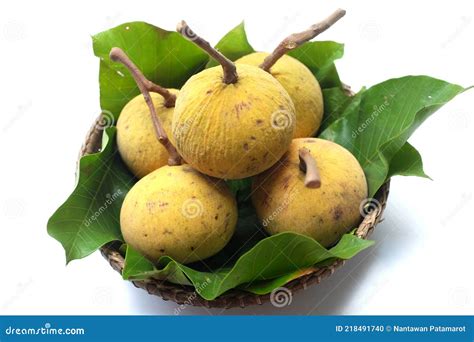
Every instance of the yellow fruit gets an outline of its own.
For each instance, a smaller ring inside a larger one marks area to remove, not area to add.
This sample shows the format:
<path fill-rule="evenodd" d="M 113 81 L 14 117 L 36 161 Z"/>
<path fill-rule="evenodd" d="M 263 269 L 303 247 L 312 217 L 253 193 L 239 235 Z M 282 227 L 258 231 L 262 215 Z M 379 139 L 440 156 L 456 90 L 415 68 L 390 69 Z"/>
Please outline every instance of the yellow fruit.
<path fill-rule="evenodd" d="M 327 248 L 339 240 L 341 236 L 349 230 L 356 227 L 361 219 L 360 208 L 361 203 L 367 196 L 367 185 L 364 173 L 358 162 L 352 154 L 340 145 L 326 140 L 314 138 L 302 138 L 293 140 L 288 152 L 279 163 L 254 179 L 252 200 L 256 209 L 258 216 L 266 230 L 271 234 L 275 234 L 286 231 L 296 232 L 313 238 Z M 321 187 L 314 189 L 305 187 L 304 183 L 305 175 L 299 168 L 299 157 L 298 152 L 303 146 L 307 148 L 316 162 L 320 173 Z"/>
<path fill-rule="evenodd" d="M 284 55 L 271 67 L 270 72 L 281 84 L 286 90 L 293 101 L 296 112 L 296 127 L 293 136 L 295 138 L 313 136 L 319 129 L 323 115 L 323 99 L 321 89 L 319 83 L 309 69 L 302 63 L 296 59 L 288 55 Z M 256 52 L 238 59 L 235 63 L 249 64 L 247 65 L 259 66 L 269 54 L 264 52 Z"/>
<path fill-rule="evenodd" d="M 241 64 L 236 66 L 238 78 L 235 83 L 227 84 L 223 82 L 223 68 L 219 66 L 205 70 L 191 77 L 182 88 L 177 100 L 173 118 L 172 129 L 177 150 L 186 161 L 196 169 L 208 175 L 220 178 L 237 179 L 253 176 L 272 166 L 286 151 L 291 141 L 295 123 L 294 106 L 287 92 L 271 75 L 256 67 Z"/>
<path fill-rule="evenodd" d="M 150 112 L 142 95 L 140 94 L 127 103 L 120 115 L 117 124 L 117 143 L 119 152 L 126 165 L 139 179 L 162 166 L 166 165 L 168 161 L 168 153 L 165 148 L 161 145 L 157 139 L 152 120 L 150 116 Z M 164 105 L 164 98 L 157 93 L 150 93 L 156 111 L 162 122 L 165 132 L 169 134 L 171 131 L 171 124 L 174 107 L 168 108 Z M 169 89 L 171 93 L 177 95 L 179 90 Z"/>
<path fill-rule="evenodd" d="M 133 186 L 126 196 L 121 209 L 120 222 L 123 237 L 128 244 L 151 260 L 156 262 L 160 256 L 167 255 L 182 263 L 187 263 L 204 259 L 213 255 L 222 249 L 230 239 L 234 231 L 237 220 L 237 207 L 235 199 L 223 181 L 217 181 L 201 174 L 187 165 L 179 166 L 163 166 L 143 178 Z"/>

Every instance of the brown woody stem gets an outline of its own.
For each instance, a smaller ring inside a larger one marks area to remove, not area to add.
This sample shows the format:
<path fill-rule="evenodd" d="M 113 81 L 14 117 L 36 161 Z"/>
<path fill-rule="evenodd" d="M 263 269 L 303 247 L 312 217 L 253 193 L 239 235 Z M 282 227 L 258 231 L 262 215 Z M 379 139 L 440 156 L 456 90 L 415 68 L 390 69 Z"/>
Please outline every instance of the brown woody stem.
<path fill-rule="evenodd" d="M 295 33 L 285 38 L 276 48 L 269 56 L 267 56 L 260 66 L 260 68 L 268 72 L 273 65 L 285 54 L 290 51 L 296 48 L 302 44 L 312 39 L 329 28 L 346 14 L 346 10 L 338 9 L 332 14 L 324 20 L 311 26 L 310 28 L 304 31 L 299 33 Z"/>
<path fill-rule="evenodd" d="M 150 92 L 155 92 L 161 95 L 165 99 L 164 105 L 168 108 L 174 107 L 176 100 L 176 95 L 172 94 L 169 90 L 158 85 L 147 79 L 143 74 L 130 59 L 120 48 L 115 47 L 110 50 L 110 57 L 113 61 L 117 61 L 123 64 L 131 73 L 140 89 L 141 91 L 140 85 Z"/>
<path fill-rule="evenodd" d="M 150 111 L 152 121 L 158 141 L 165 147 L 169 155 L 168 164 L 171 165 L 181 165 L 181 157 L 170 141 L 166 133 L 163 128 L 161 120 L 157 114 L 151 97 L 149 93 L 150 91 L 159 93 L 161 95 L 165 98 L 165 107 L 167 99 L 163 94 L 169 94 L 168 99 L 173 99 L 173 106 L 176 98 L 176 96 L 168 91 L 168 90 L 161 87 L 148 80 L 138 68 L 120 48 L 115 47 L 111 49 L 109 56 L 112 61 L 121 63 L 129 70 L 141 92 Z"/>
<path fill-rule="evenodd" d="M 302 171 L 305 172 L 305 186 L 309 188 L 319 188 L 321 185 L 321 181 L 318 167 L 317 166 L 316 161 L 312 156 L 310 152 L 307 148 L 304 147 L 299 149 L 299 158 L 300 162 L 299 166 Z"/>
<path fill-rule="evenodd" d="M 222 81 L 226 84 L 232 84 L 237 83 L 238 77 L 235 64 L 221 53 L 210 45 L 208 42 L 199 36 L 189 27 L 185 21 L 181 21 L 177 26 L 176 30 L 184 37 L 195 44 L 203 50 L 212 58 L 219 62 L 223 69 L 224 76 Z"/>

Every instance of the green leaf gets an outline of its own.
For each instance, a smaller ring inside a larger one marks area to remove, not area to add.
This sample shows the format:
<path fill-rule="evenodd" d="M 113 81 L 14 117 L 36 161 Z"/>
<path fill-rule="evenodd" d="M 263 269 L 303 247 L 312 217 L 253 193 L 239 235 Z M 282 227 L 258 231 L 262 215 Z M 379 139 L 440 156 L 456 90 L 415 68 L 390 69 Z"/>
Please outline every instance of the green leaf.
<path fill-rule="evenodd" d="M 154 271 L 154 267 L 152 263 L 129 245 L 127 245 L 126 250 L 125 265 L 122 273 L 123 279 L 127 279 L 135 274 L 139 273 L 146 274 Z"/>
<path fill-rule="evenodd" d="M 120 210 L 124 197 L 136 180 L 126 167 L 121 160 L 115 147 L 116 128 L 110 127 L 105 130 L 102 144 L 103 148 L 101 152 L 84 156 L 80 160 L 78 182 L 73 192 L 65 202 L 52 216 L 49 220 L 47 226 L 48 233 L 62 244 L 65 250 L 67 262 L 85 257 L 108 242 L 122 239 L 120 230 L 119 219 Z"/>
<path fill-rule="evenodd" d="M 240 191 L 245 191 L 249 188 L 250 188 L 252 183 L 252 179 L 250 178 L 243 178 L 245 179 L 231 180 L 226 180 L 226 182 L 233 194 L 237 194 Z"/>
<path fill-rule="evenodd" d="M 342 85 L 338 72 L 334 63 L 332 63 L 332 64 L 319 70 L 318 74 L 316 75 L 319 83 L 322 89 L 334 87 L 341 87 Z"/>
<path fill-rule="evenodd" d="M 404 145 L 415 129 L 419 127 L 425 119 L 446 103 L 464 90 L 461 86 L 456 85 L 426 76 L 408 76 L 389 80 L 374 86 L 362 93 L 360 105 L 353 108 L 323 131 L 320 137 L 334 141 L 350 150 L 360 163 L 366 175 L 369 187 L 369 196 L 373 196 L 389 175 L 390 161 Z"/>
<path fill-rule="evenodd" d="M 192 285 L 183 272 L 172 266 L 168 267 L 159 274 L 156 273 L 155 268 L 152 263 L 129 245 L 127 245 L 124 269 L 121 276 L 125 279 L 131 279 L 136 274 L 140 275 L 133 279 L 145 279 L 152 277 L 162 280 L 169 279 L 173 279 L 175 283 L 185 285 Z"/>
<path fill-rule="evenodd" d="M 360 105 L 361 98 L 361 94 L 365 91 L 364 87 L 359 93 L 354 96 L 349 96 L 342 88 L 338 87 L 331 88 L 323 89 L 324 110 L 324 114 L 320 129 L 320 131 L 324 131 L 326 128 L 339 119 L 356 108 Z"/>
<path fill-rule="evenodd" d="M 234 264 L 238 259 L 239 257 L 252 248 L 261 240 L 267 237 L 268 235 L 261 227 L 254 208 L 251 203 L 248 192 L 246 200 L 241 200 L 238 204 L 238 222 L 234 234 L 228 244 L 217 254 L 203 261 L 192 264 L 191 267 L 198 270 L 208 271 L 210 269 L 217 269 L 227 267 Z M 237 196 L 239 201 L 239 193 Z"/>
<path fill-rule="evenodd" d="M 390 162 L 389 172 L 387 178 L 397 175 L 408 176 L 416 176 L 430 179 L 430 177 L 426 175 L 423 168 L 423 164 L 421 156 L 417 150 L 410 144 L 407 141 L 403 146 L 394 156 Z"/>
<path fill-rule="evenodd" d="M 311 238 L 291 232 L 285 232 L 264 239 L 259 242 L 250 250 L 242 255 L 232 267 L 223 268 L 212 272 L 198 271 L 175 261 L 169 257 L 161 257 L 155 270 L 150 272 L 151 262 L 143 266 L 143 272 L 138 272 L 137 263 L 134 264 L 134 275 L 128 270 L 124 271 L 127 279 L 143 279 L 150 276 L 181 284 L 183 280 L 183 274 L 191 281 L 200 295 L 204 298 L 210 300 L 214 299 L 228 290 L 245 283 L 251 283 L 283 277 L 331 258 L 338 258 L 347 259 L 373 244 L 373 242 L 361 239 L 352 234 L 345 234 L 336 246 L 328 250 Z M 267 291 L 271 286 L 266 282 L 264 286 Z M 253 285 L 254 292 L 259 290 Z"/>
<path fill-rule="evenodd" d="M 230 31 L 219 41 L 215 47 L 230 60 L 234 61 L 245 55 L 255 52 L 255 51 L 249 43 L 247 37 L 245 30 L 244 21 Z M 212 67 L 219 64 L 214 59 L 210 59 L 206 66 L 207 68 Z"/>
<path fill-rule="evenodd" d="M 312 271 L 316 267 L 322 267 L 330 264 L 337 259 L 350 259 L 361 251 L 369 247 L 375 243 L 370 240 L 364 240 L 357 237 L 353 233 L 349 233 L 344 235 L 337 245 L 330 249 L 329 251 L 333 256 L 320 261 L 310 268 L 303 268 L 296 271 L 270 280 L 266 280 L 249 283 L 239 287 L 244 290 L 257 294 L 261 294 L 261 295 L 269 293 L 275 289 L 284 285 L 291 281 L 304 275 Z"/>
<path fill-rule="evenodd" d="M 99 74 L 100 92 L 100 102 L 102 110 L 111 112 L 116 120 L 123 106 L 135 96 L 139 94 L 139 90 L 130 74 L 121 64 L 112 62 L 109 58 L 109 52 L 112 47 L 118 47 L 122 48 L 148 79 L 164 87 L 180 88 L 189 77 L 203 69 L 208 61 L 208 55 L 192 43 L 183 38 L 180 34 L 162 29 L 143 22 L 130 22 L 92 36 L 95 55 L 100 58 L 100 70 Z"/>
<path fill-rule="evenodd" d="M 260 295 L 263 295 L 272 292 L 273 290 L 283 286 L 287 284 L 293 280 L 298 278 L 308 273 L 309 271 L 314 269 L 314 267 L 310 267 L 287 274 L 273 279 L 257 281 L 250 283 L 240 285 L 238 288 L 245 291 Z"/>
<path fill-rule="evenodd" d="M 334 63 L 334 61 L 342 57 L 344 53 L 344 45 L 333 41 L 319 41 L 315 42 L 308 42 L 293 50 L 287 54 L 297 59 L 308 67 L 318 80 L 322 89 L 323 88 L 340 87 L 341 83 L 336 69 Z"/>
<path fill-rule="evenodd" d="M 246 201 L 250 199 L 251 193 L 252 178 L 246 178 L 245 179 L 235 180 L 227 180 L 226 182 L 232 192 L 236 197 L 238 203 L 241 203 Z"/>

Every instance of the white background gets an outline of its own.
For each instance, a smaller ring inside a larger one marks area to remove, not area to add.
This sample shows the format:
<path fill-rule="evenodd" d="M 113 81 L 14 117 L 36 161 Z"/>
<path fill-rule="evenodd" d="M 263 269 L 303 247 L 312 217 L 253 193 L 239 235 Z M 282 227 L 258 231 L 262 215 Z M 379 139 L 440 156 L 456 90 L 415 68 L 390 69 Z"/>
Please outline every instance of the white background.
<path fill-rule="evenodd" d="M 196 31 L 214 43 L 225 33 L 244 19 L 251 44 L 258 50 L 271 50 L 282 37 L 305 28 L 340 7 L 348 10 L 346 17 L 321 36 L 320 40 L 335 40 L 345 43 L 345 57 L 337 63 L 342 79 L 356 90 L 365 85 L 369 86 L 389 78 L 412 74 L 426 74 L 466 86 L 474 84 L 474 4 L 470 2 L 334 1 L 231 1 L 227 2 L 207 1 L 114 1 L 89 2 L 43 1 L 2 1 L 0 7 L 0 154 L 0 314 L 173 314 L 177 305 L 151 296 L 121 279 L 98 253 L 66 266 L 62 246 L 46 234 L 46 220 L 73 190 L 76 157 L 85 134 L 99 112 L 98 91 L 98 61 L 92 52 L 90 35 L 128 21 L 143 20 L 171 30 L 180 19 L 186 19 Z M 233 314 L 474 314 L 474 275 L 472 271 L 474 233 L 473 212 L 474 90 L 459 96 L 428 120 L 410 140 L 424 157 L 425 171 L 435 180 L 399 177 L 394 179 L 384 222 L 378 226 L 373 236 L 376 246 L 360 254 L 320 285 L 296 294 L 290 306 L 280 309 L 268 305 L 225 311 Z M 185 308 L 180 314 L 221 314 L 220 310 Z"/>

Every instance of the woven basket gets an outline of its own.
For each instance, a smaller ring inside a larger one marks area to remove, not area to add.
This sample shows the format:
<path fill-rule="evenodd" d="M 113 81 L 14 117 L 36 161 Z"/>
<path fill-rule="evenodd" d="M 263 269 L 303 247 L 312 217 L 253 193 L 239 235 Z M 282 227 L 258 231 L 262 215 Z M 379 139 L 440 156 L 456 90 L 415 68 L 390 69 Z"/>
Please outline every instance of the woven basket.
<path fill-rule="evenodd" d="M 184 304 L 198 306 L 204 306 L 208 308 L 216 307 L 221 308 L 244 307 L 257 304 L 262 304 L 270 300 L 270 295 L 258 295 L 234 289 L 228 291 L 214 300 L 205 300 L 196 293 L 193 287 L 175 284 L 164 281 L 153 279 L 132 282 L 136 287 L 144 289 L 150 294 L 159 296 L 166 300 L 170 300 L 180 304 Z M 383 212 L 385 208 L 389 191 L 389 181 L 380 188 L 374 198 L 381 204 L 374 207 L 364 218 L 357 229 L 355 233 L 360 238 L 366 239 L 380 220 Z M 321 283 L 321 280 L 333 274 L 335 270 L 344 264 L 344 260 L 336 260 L 333 264 L 318 268 L 314 268 L 298 278 L 291 281 L 284 286 L 293 293 L 301 289 L 306 289 L 309 285 Z M 80 152 L 80 156 L 98 152 L 101 146 L 102 131 L 99 116 L 87 135 L 83 146 Z M 124 257 L 119 251 L 120 243 L 108 243 L 101 248 L 101 253 L 115 270 L 121 274 L 124 266 Z"/>

